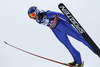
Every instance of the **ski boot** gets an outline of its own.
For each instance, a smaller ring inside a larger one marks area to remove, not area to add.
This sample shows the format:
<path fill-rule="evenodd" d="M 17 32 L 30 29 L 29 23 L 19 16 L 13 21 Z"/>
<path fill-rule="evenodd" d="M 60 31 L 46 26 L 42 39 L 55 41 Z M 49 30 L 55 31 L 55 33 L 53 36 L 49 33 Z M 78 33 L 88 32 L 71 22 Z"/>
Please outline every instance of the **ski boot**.
<path fill-rule="evenodd" d="M 70 65 L 72 67 L 83 67 L 84 62 L 80 64 L 79 64 L 75 61 L 71 62 L 67 64 Z"/>

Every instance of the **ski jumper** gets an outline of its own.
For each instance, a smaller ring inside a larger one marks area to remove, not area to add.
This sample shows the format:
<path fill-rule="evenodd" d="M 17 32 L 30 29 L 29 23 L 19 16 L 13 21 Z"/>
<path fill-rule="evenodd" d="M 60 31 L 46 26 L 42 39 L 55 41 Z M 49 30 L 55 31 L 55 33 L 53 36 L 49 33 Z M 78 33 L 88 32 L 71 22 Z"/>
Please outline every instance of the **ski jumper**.
<path fill-rule="evenodd" d="M 67 36 L 68 35 L 83 43 L 89 48 L 93 51 L 93 50 L 90 46 L 81 35 L 82 34 L 79 34 L 75 28 L 70 24 L 68 22 L 69 20 L 61 13 L 50 11 L 43 12 L 45 11 L 41 12 L 38 20 L 35 20 L 40 24 L 42 24 L 48 26 L 53 32 L 60 42 L 68 49 L 72 56 L 74 60 L 75 61 L 79 64 L 81 64 L 82 61 L 81 56 L 79 52 L 79 51 L 76 50 L 70 42 Z"/>

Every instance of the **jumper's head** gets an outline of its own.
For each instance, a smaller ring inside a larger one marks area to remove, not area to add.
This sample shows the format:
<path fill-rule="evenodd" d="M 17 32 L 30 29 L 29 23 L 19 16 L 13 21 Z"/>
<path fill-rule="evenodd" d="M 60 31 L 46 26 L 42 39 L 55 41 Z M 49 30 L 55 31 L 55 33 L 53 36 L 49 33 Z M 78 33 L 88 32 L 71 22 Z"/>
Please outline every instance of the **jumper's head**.
<path fill-rule="evenodd" d="M 29 8 L 28 12 L 28 16 L 33 19 L 36 20 L 38 19 L 38 15 L 40 14 L 40 11 L 37 7 L 33 6 Z"/>

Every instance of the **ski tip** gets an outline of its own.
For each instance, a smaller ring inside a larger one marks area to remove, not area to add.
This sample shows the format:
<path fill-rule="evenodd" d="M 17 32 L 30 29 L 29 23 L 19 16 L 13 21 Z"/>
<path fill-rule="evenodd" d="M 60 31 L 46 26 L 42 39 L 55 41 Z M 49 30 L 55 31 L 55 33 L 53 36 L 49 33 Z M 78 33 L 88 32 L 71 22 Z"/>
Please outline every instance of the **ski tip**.
<path fill-rule="evenodd" d="M 5 41 L 4 42 L 5 44 L 9 44 Z"/>
<path fill-rule="evenodd" d="M 58 7 L 65 4 L 62 3 L 61 2 L 58 6 Z"/>
<path fill-rule="evenodd" d="M 6 43 L 6 41 L 3 42 Z"/>
<path fill-rule="evenodd" d="M 64 9 L 65 7 L 66 6 L 62 3 L 61 2 L 58 6 L 59 9 Z"/>

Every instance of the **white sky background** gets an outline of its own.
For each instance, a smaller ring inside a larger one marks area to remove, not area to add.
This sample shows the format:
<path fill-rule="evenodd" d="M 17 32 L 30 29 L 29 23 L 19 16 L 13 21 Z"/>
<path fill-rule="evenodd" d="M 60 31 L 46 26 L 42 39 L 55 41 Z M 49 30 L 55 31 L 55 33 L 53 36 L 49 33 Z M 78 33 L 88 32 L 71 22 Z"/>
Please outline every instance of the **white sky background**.
<path fill-rule="evenodd" d="M 62 4 L 63 2 L 75 17 L 88 33 L 98 46 L 100 47 L 100 42 L 99 44 L 100 36 L 100 14 L 100 0 L 27 0 L 0 0 L 0 67 L 67 67 L 59 64 L 58 64 L 45 60 L 38 58 L 28 54 L 15 49 L 6 45 L 5 45 L 3 41 L 6 41 L 11 44 L 33 53 L 49 58 L 59 61 L 64 62 L 69 62 L 73 61 L 73 60 L 70 54 L 66 48 L 60 43 L 49 28 L 45 26 L 37 24 L 36 21 L 30 19 L 27 14 L 27 11 L 30 6 L 36 6 L 41 10 L 49 10 L 61 12 L 60 11 L 58 8 L 58 4 L 62 2 Z M 79 42 L 72 38 L 70 38 L 70 39 L 72 43 L 75 47 L 77 49 L 81 52 L 82 58 L 85 62 L 85 63 L 84 67 L 99 67 L 100 65 L 100 58 L 93 53 L 83 44 Z"/>

